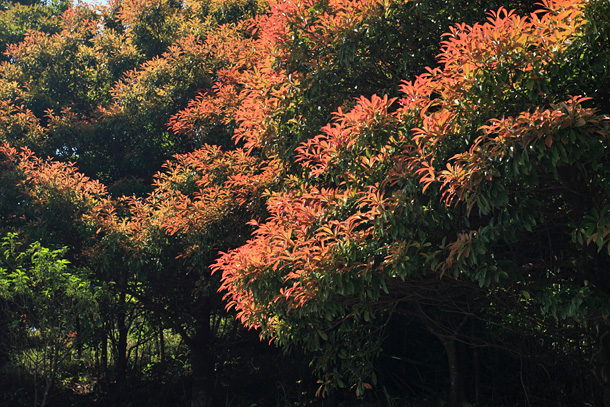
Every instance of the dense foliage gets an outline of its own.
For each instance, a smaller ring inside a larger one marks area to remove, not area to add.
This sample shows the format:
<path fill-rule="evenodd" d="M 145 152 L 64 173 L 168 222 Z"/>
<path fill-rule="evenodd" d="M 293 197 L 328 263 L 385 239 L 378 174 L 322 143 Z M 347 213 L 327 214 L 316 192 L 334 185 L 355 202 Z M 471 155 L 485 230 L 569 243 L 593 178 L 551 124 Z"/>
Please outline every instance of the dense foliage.
<path fill-rule="evenodd" d="M 0 12 L 0 212 L 0 231 L 4 237 L 0 255 L 0 385 L 8 405 L 64 405 L 70 401 L 111 405 L 293 405 L 533 405 L 610 405 L 610 281 L 604 273 L 610 262 L 610 3 L 604 0 L 486 1 L 423 0 L 395 1 L 114 0 L 98 6 L 60 2 L 3 3 Z"/>

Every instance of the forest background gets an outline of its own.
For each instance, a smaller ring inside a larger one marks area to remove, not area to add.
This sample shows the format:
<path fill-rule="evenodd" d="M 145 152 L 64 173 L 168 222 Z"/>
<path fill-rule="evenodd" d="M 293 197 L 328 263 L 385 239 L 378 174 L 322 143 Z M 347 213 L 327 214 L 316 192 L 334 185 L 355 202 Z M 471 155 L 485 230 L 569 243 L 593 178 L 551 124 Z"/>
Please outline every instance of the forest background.
<path fill-rule="evenodd" d="M 492 1 L 420 0 L 114 0 L 98 6 L 61 0 L 0 3 L 0 235 L 0 405 L 72 406 L 442 406 L 610 406 L 610 167 L 610 2 L 603 0 Z"/>

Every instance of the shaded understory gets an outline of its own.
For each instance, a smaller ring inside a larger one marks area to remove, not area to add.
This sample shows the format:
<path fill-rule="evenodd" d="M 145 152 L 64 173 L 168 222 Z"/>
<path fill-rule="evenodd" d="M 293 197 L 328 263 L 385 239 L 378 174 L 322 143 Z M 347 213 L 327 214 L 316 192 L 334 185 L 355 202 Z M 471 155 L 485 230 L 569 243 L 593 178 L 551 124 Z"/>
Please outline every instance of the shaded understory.
<path fill-rule="evenodd" d="M 214 406 L 300 407 L 305 406 L 411 406 L 416 407 L 449 405 L 451 395 L 450 372 L 446 348 L 441 341 L 420 324 L 396 321 L 392 335 L 385 339 L 380 357 L 376 362 L 379 384 L 363 397 L 358 397 L 349 389 L 340 389 L 335 394 L 322 398 L 316 397 L 317 383 L 308 367 L 307 358 L 295 352 L 288 355 L 248 334 L 233 343 L 216 349 L 216 354 L 225 361 L 216 363 Z M 455 343 L 459 373 L 457 378 L 459 397 L 463 406 L 542 406 L 575 405 L 585 402 L 603 406 L 598 385 L 591 373 L 588 354 L 566 355 L 560 343 L 544 344 L 533 340 L 519 342 L 515 336 L 515 348 L 492 346 L 491 340 L 485 347 L 462 341 Z M 131 359 L 126 381 L 121 386 L 114 381 L 110 372 L 105 379 L 99 375 L 99 365 L 74 364 L 54 386 L 48 398 L 48 406 L 168 407 L 189 405 L 192 386 L 187 352 L 178 345 L 173 349 L 168 349 L 165 361 L 152 361 L 143 353 L 138 360 Z M 0 406 L 34 406 L 33 376 L 6 362 L 0 381 Z M 510 334 L 505 333 L 504 340 L 511 342 Z M 582 364 L 574 364 L 579 357 Z"/>

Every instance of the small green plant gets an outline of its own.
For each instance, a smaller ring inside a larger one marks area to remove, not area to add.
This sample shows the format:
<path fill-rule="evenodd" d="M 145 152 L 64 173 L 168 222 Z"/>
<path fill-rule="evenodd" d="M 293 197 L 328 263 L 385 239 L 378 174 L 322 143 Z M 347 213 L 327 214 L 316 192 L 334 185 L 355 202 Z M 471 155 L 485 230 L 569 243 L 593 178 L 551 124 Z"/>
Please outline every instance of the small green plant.
<path fill-rule="evenodd" d="M 78 318 L 82 318 L 92 310 L 93 299 L 90 288 L 90 283 L 84 278 L 82 270 L 74 269 L 64 257 L 65 249 L 53 250 L 43 247 L 38 243 L 34 243 L 24 250 L 16 234 L 10 234 L 2 240 L 0 252 L 0 298 L 5 299 L 3 312 L 9 321 L 10 331 L 9 338 L 13 365 L 26 373 L 33 381 L 33 405 L 43 407 L 47 404 L 50 392 L 56 384 L 65 365 L 71 359 L 78 333 L 76 329 Z"/>

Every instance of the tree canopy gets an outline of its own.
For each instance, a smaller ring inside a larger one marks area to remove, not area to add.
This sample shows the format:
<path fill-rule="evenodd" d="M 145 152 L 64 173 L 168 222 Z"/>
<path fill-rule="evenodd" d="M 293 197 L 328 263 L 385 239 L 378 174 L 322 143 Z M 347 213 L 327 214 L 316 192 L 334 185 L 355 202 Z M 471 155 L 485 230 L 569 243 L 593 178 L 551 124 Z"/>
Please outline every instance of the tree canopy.
<path fill-rule="evenodd" d="M 391 405 L 517 405 L 573 404 L 610 405 L 610 281 L 604 273 L 610 261 L 610 40 L 610 5 L 606 0 L 478 1 L 281 0 L 265 2 L 235 0 L 217 1 L 115 0 L 97 7 L 79 3 L 5 4 L 0 12 L 0 139 L 0 230 L 4 236 L 0 280 L 1 330 L 13 329 L 0 349 L 0 362 L 13 371 L 5 377 L 33 386 L 34 397 L 22 397 L 8 385 L 11 401 L 44 406 L 72 385 L 107 398 L 109 405 L 126 405 L 142 396 L 129 393 L 129 382 L 167 383 L 167 392 L 150 390 L 149 405 L 179 405 L 171 386 L 192 386 L 188 399 L 193 407 L 227 404 L 304 405 L 303 394 L 323 405 L 380 403 Z M 253 376 L 261 383 L 249 394 L 238 392 Z M 293 356 L 280 356 L 269 342 Z M 256 396 L 270 388 L 275 397 Z"/>

